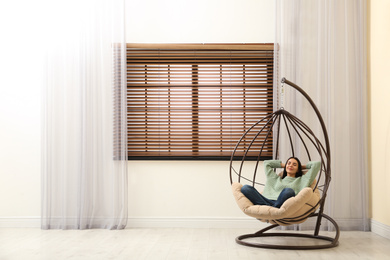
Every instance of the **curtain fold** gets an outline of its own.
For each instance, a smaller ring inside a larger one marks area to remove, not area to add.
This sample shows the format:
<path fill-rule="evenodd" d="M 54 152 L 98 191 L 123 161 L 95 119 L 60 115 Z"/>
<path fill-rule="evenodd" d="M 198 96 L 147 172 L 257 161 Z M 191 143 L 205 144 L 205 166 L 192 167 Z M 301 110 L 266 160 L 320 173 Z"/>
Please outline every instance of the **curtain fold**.
<path fill-rule="evenodd" d="M 45 84 L 43 101 L 42 162 L 42 221 L 41 225 L 43 229 L 83 229 L 92 228 L 123 229 L 127 223 L 127 162 L 125 76 L 125 58 L 124 4 L 123 0 L 90 0 L 76 1 L 72 0 L 62 2 L 54 1 L 48 9 L 50 13 L 47 26 L 48 36 L 46 42 L 47 47 Z"/>
<path fill-rule="evenodd" d="M 277 104 L 284 107 L 304 121 L 316 134 L 320 134 L 320 125 L 311 108 L 301 95 L 288 87 L 284 87 L 284 95 L 280 93 L 281 88 L 280 81 L 283 76 L 302 87 L 310 96 L 316 104 L 324 119 L 329 134 L 332 164 L 332 179 L 326 202 L 325 213 L 334 218 L 342 230 L 369 230 L 368 220 L 367 143 L 367 106 L 366 59 L 366 0 L 321 0 L 317 1 L 305 0 L 276 0 L 276 44 L 278 51 L 275 55 L 278 70 L 275 74 L 275 93 L 279 93 Z M 290 154 L 287 148 L 289 144 L 283 138 L 280 158 L 288 158 Z M 307 227 L 314 224 L 306 223 L 298 228 Z M 326 229 L 331 226 L 322 224 L 322 228 Z M 304 158 L 303 151 L 297 153 Z"/>

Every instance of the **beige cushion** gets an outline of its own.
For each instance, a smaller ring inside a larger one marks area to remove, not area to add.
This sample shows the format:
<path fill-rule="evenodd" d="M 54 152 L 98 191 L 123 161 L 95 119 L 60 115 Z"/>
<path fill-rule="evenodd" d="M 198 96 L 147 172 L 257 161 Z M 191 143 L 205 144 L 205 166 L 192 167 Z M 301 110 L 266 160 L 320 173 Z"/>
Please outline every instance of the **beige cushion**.
<path fill-rule="evenodd" d="M 317 188 L 313 193 L 313 189 L 315 186 L 316 181 L 314 181 L 311 187 L 307 187 L 302 190 L 294 197 L 288 199 L 284 203 L 280 208 L 262 205 L 255 205 L 241 193 L 241 188 L 243 185 L 239 183 L 233 183 L 232 188 L 233 194 L 238 205 L 242 211 L 246 214 L 250 216 L 258 219 L 264 222 L 275 223 L 282 225 L 289 225 L 295 223 L 295 224 L 304 222 L 308 216 L 317 209 L 319 205 L 314 208 L 312 207 L 317 204 L 320 199 L 320 193 Z M 298 217 L 302 220 L 292 220 L 290 218 L 295 218 Z M 304 214 L 303 219 L 300 216 Z M 309 214 L 305 214 L 309 211 Z"/>

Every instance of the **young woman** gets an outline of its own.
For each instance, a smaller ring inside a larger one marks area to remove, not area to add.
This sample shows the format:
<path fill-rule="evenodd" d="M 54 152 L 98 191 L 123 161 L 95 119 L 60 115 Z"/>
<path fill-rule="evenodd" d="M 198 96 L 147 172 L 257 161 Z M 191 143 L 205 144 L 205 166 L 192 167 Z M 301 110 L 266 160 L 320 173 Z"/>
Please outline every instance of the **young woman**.
<path fill-rule="evenodd" d="M 241 188 L 241 192 L 255 205 L 266 205 L 278 208 L 288 199 L 295 196 L 297 194 L 304 188 L 310 186 L 316 177 L 319 171 L 321 166 L 320 162 L 309 162 L 305 165 L 302 165 L 298 158 L 290 157 L 284 165 L 280 160 L 270 160 L 264 161 L 264 165 L 266 177 L 266 182 L 263 193 L 261 194 L 253 187 L 249 185 L 245 185 Z M 276 174 L 274 170 L 276 168 L 284 168 L 282 177 Z M 309 169 L 307 173 L 303 175 L 302 169 Z"/>

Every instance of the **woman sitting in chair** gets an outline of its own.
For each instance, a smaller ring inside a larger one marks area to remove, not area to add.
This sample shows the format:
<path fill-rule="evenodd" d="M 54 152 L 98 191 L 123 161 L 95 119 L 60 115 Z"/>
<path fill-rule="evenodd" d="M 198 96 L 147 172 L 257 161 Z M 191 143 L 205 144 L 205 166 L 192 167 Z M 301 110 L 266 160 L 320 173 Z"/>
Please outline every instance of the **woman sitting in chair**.
<path fill-rule="evenodd" d="M 284 165 L 280 160 L 268 160 L 264 161 L 264 165 L 266 177 L 267 178 L 263 193 L 261 194 L 253 187 L 249 185 L 245 185 L 241 188 L 241 192 L 255 205 L 266 205 L 278 208 L 288 199 L 299 193 L 302 189 L 311 185 L 315 179 L 319 171 L 321 166 L 320 162 L 309 162 L 305 165 L 302 165 L 298 158 L 290 157 Z M 275 173 L 274 168 L 284 168 L 283 175 L 281 177 Z M 302 169 L 309 169 L 307 173 L 303 175 Z"/>

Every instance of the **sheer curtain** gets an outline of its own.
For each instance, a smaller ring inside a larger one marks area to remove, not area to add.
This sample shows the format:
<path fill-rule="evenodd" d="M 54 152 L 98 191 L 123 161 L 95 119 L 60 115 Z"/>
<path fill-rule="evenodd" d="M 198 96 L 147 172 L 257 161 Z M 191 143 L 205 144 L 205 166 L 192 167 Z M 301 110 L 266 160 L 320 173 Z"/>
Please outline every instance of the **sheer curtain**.
<path fill-rule="evenodd" d="M 94 228 L 123 229 L 127 222 L 127 173 L 126 128 L 125 91 L 125 57 L 124 4 L 123 0 L 87 0 L 71 1 L 53 1 L 47 5 L 50 14 L 47 23 L 47 49 L 45 83 L 43 102 L 42 171 L 42 229 L 81 229 Z"/>
<path fill-rule="evenodd" d="M 366 64 L 366 0 L 277 0 L 276 7 L 276 44 L 278 48 L 276 55 L 278 70 L 276 74 L 276 91 L 280 93 L 280 80 L 283 76 L 302 87 L 311 97 L 318 107 L 325 121 L 330 139 L 332 162 L 332 179 L 326 203 L 325 212 L 337 221 L 341 229 L 348 230 L 369 230 L 368 221 L 367 145 Z M 279 95 L 278 106 L 282 104 L 285 108 L 299 117 L 316 133 L 320 134 L 320 125 L 309 105 L 300 94 L 288 87 L 284 87 L 285 91 L 283 95 Z M 287 158 L 289 154 L 281 154 L 280 158 Z M 284 142 L 283 147 L 290 146 Z M 323 229 L 329 226 L 322 224 Z"/>

